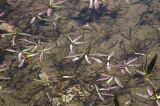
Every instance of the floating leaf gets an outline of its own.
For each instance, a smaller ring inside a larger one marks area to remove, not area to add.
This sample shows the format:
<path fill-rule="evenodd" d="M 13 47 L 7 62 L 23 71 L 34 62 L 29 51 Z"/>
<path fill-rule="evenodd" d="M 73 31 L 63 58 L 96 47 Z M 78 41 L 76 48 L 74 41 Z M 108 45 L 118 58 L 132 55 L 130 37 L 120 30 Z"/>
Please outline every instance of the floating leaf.
<path fill-rule="evenodd" d="M 147 70 L 146 71 L 147 76 L 149 74 L 150 74 L 154 67 L 156 62 L 157 58 L 158 55 L 155 55 L 148 66 Z"/>

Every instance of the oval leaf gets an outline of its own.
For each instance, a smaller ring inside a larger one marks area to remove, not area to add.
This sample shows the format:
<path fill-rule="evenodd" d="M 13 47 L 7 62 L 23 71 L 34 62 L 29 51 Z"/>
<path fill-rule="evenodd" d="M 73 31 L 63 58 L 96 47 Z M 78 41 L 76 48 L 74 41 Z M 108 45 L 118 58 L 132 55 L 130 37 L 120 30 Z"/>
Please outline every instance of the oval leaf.
<path fill-rule="evenodd" d="M 154 67 L 156 62 L 157 58 L 158 55 L 155 55 L 148 66 L 147 70 L 146 71 L 147 76 L 149 74 L 150 74 Z"/>

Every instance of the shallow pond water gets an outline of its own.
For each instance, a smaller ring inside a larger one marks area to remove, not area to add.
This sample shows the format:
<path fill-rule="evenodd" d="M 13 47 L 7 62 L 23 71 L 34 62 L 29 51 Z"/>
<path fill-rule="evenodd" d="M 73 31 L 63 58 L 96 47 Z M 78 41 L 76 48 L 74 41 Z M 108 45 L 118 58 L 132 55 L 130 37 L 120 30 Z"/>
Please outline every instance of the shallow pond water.
<path fill-rule="evenodd" d="M 3 106 L 157 106 L 156 101 L 160 101 L 158 95 L 160 95 L 159 89 L 160 77 L 159 71 L 160 67 L 159 63 L 160 41 L 160 0 L 129 0 L 129 3 L 125 2 L 128 0 L 100 0 L 99 8 L 97 10 L 89 8 L 89 0 L 0 0 L 0 75 L 0 105 Z M 137 72 L 146 70 L 150 62 L 157 53 L 158 57 L 155 65 L 148 80 L 142 75 Z M 153 96 L 149 98 L 148 94 L 150 91 Z M 49 1 L 54 1 L 53 5 L 49 5 Z M 142 94 L 147 95 L 148 97 L 142 97 Z M 120 103 L 116 104 L 116 99 Z"/>

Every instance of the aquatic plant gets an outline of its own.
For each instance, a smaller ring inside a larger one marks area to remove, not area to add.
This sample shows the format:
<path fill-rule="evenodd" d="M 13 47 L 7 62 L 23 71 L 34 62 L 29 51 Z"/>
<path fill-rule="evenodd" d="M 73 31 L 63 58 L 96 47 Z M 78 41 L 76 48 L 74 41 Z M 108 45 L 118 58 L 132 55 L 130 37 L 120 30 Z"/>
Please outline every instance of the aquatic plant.
<path fill-rule="evenodd" d="M 146 66 L 142 67 L 142 71 L 137 71 L 138 73 L 144 76 L 144 78 L 147 78 L 148 79 L 151 74 L 151 72 L 152 72 L 154 67 L 156 63 L 157 57 L 159 55 L 155 55 L 149 64 L 147 68 L 145 67 Z"/>
<path fill-rule="evenodd" d="M 124 64 L 111 64 L 111 67 L 114 69 L 120 69 L 122 73 L 125 73 L 126 72 L 131 75 L 131 73 L 129 69 L 127 68 L 130 67 L 139 67 L 141 65 L 139 64 L 130 64 L 137 60 L 137 58 L 134 58 L 128 61 L 129 62 L 124 61 Z"/>
<path fill-rule="evenodd" d="M 143 72 L 139 71 L 136 71 L 140 74 L 143 75 L 145 80 L 149 85 L 151 88 L 147 88 L 147 93 L 149 94 L 145 95 L 140 93 L 137 93 L 138 96 L 148 99 L 153 99 L 157 105 L 158 106 L 160 106 L 159 100 L 160 98 L 160 96 L 157 92 L 154 85 L 149 77 L 150 76 L 152 71 L 153 71 L 154 66 L 155 66 L 158 55 L 156 54 L 152 59 L 147 68 L 145 67 L 143 67 Z"/>
<path fill-rule="evenodd" d="M 97 78 L 97 81 L 106 81 L 107 85 L 110 86 L 111 82 L 114 80 L 117 85 L 122 88 L 123 88 L 123 86 L 121 82 L 118 77 L 116 77 L 104 74 L 101 74 L 101 76 L 98 80 Z"/>
<path fill-rule="evenodd" d="M 98 58 L 96 57 L 105 57 L 108 55 L 96 53 L 90 53 L 91 45 L 89 45 L 86 49 L 83 54 L 76 54 L 70 55 L 64 58 L 72 59 L 73 62 L 80 60 L 82 61 L 84 58 L 88 64 L 89 64 L 93 63 L 90 61 L 92 60 L 96 62 L 102 64 L 100 63 L 104 63 Z"/>
<path fill-rule="evenodd" d="M 73 39 L 73 41 L 68 35 L 68 38 L 71 44 L 69 46 L 70 53 L 73 54 L 74 53 L 73 46 L 76 45 L 80 45 L 86 43 L 86 42 L 79 41 L 82 36 L 79 36 Z"/>

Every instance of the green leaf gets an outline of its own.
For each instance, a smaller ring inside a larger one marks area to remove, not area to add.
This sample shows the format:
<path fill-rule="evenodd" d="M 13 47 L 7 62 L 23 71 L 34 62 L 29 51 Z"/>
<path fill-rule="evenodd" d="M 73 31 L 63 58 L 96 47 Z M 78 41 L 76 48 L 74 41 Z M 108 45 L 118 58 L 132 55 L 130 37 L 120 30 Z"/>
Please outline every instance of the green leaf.
<path fill-rule="evenodd" d="M 117 94 L 115 92 L 114 97 L 114 102 L 115 106 L 120 106 Z"/>
<path fill-rule="evenodd" d="M 155 65 L 157 58 L 158 55 L 156 54 L 153 58 L 148 66 L 147 71 L 146 69 L 146 74 L 149 75 L 153 69 Z"/>

